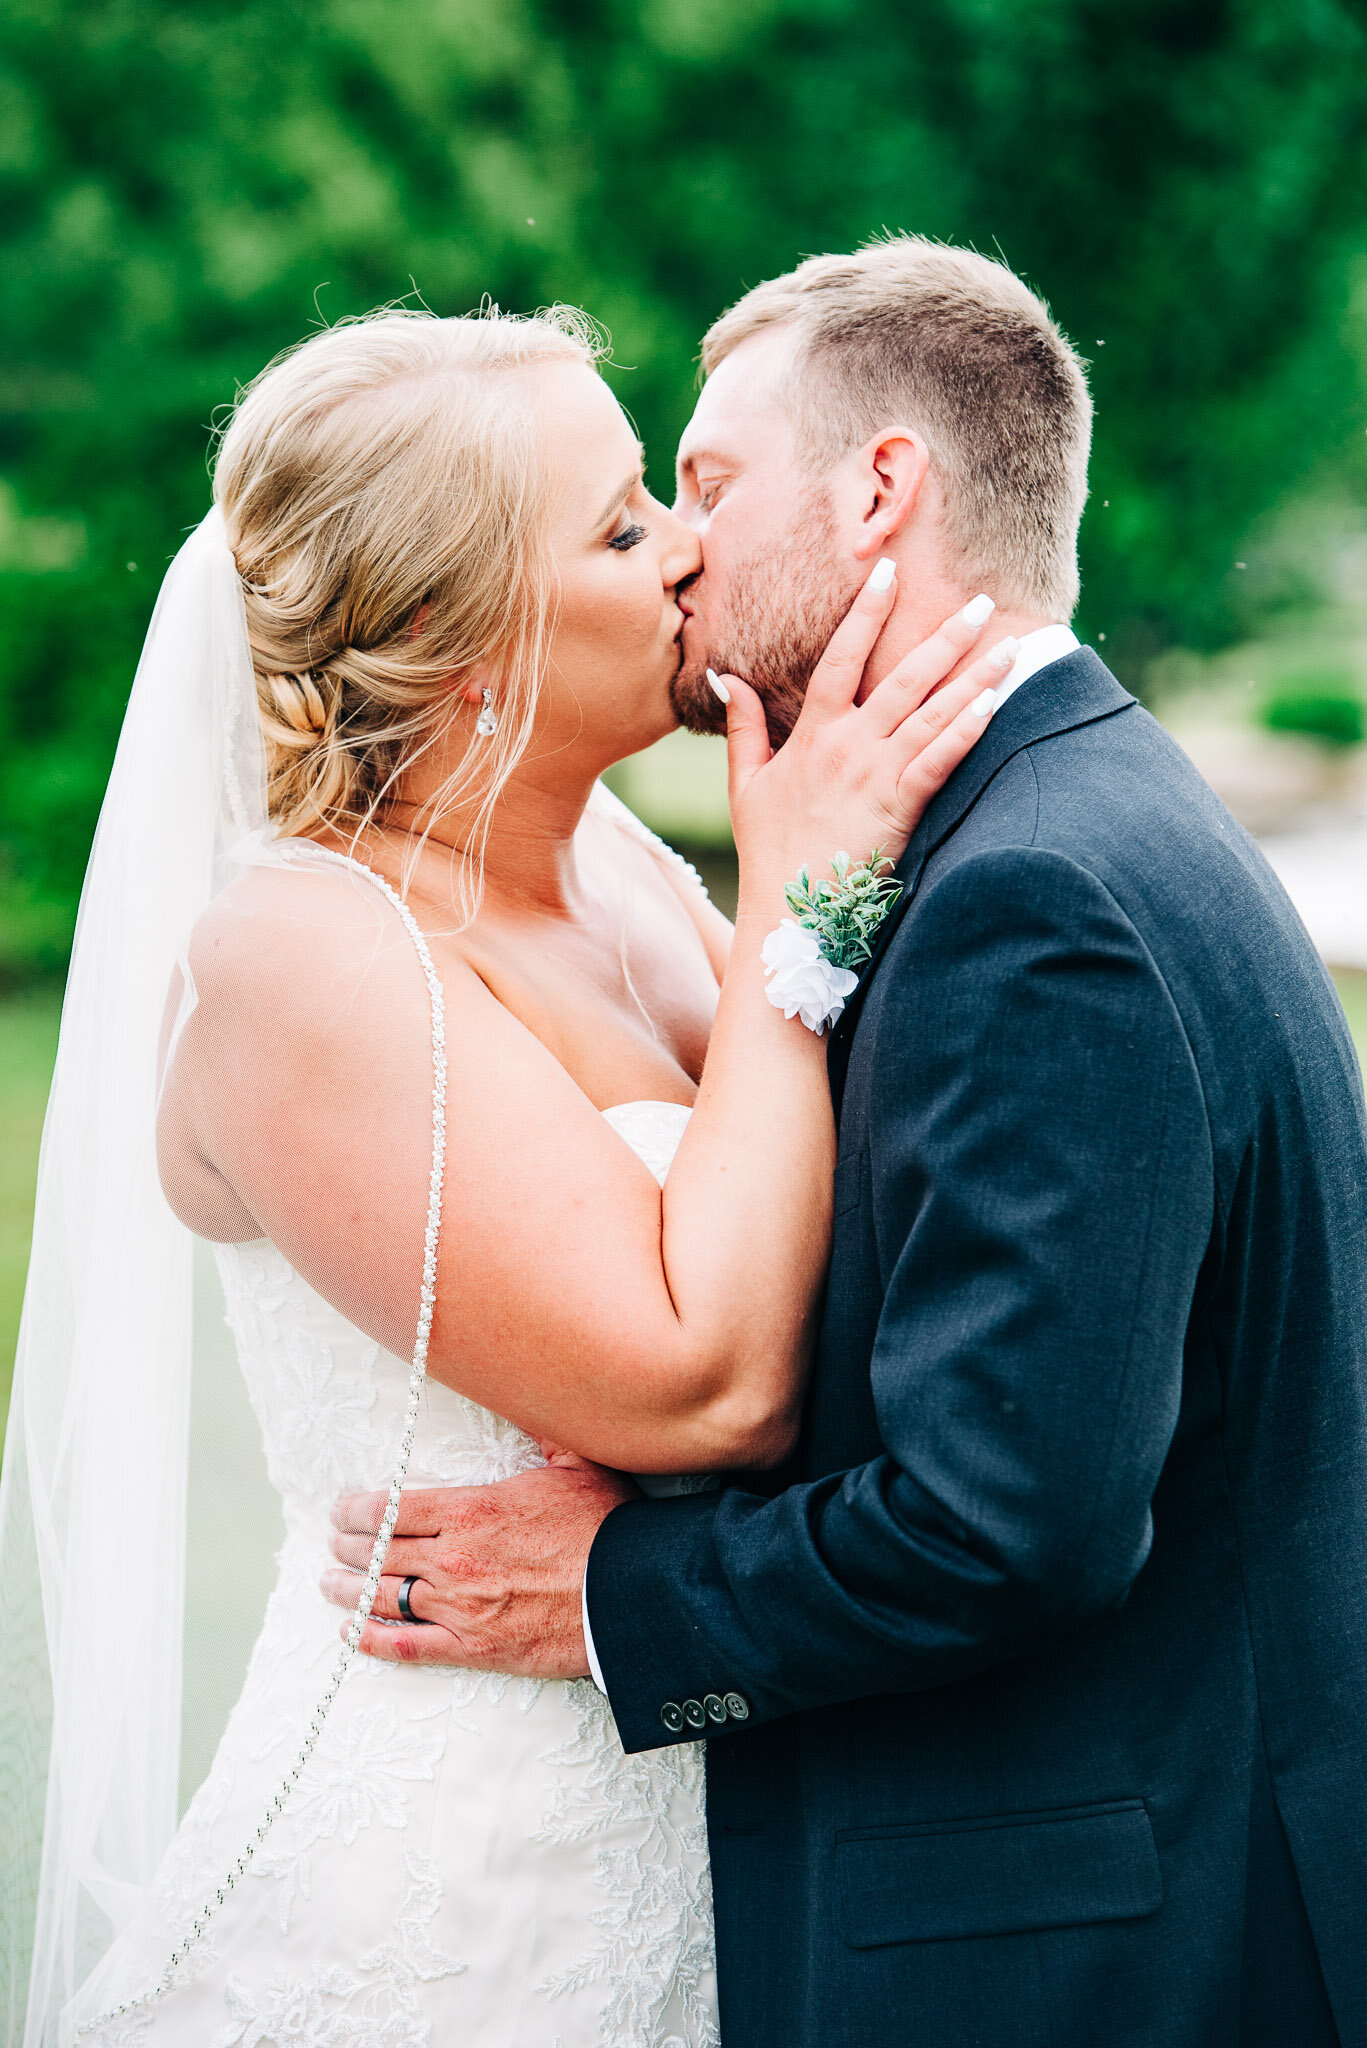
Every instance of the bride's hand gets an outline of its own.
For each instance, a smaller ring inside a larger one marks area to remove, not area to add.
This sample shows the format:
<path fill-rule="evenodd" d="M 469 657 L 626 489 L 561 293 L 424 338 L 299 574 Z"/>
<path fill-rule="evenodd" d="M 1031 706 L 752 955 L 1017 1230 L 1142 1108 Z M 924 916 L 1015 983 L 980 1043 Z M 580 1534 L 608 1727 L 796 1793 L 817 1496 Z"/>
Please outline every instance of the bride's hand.
<path fill-rule="evenodd" d="M 992 710 L 992 694 L 1016 659 L 1018 642 L 1004 639 L 938 691 L 937 687 L 981 638 L 984 628 L 960 610 L 892 669 L 860 704 L 856 700 L 867 661 L 896 600 L 895 575 L 880 589 L 876 572 L 866 583 L 811 676 L 803 707 L 789 739 L 776 754 L 770 747 L 761 699 L 745 681 L 729 676 L 728 741 L 731 811 L 743 883 L 766 893 L 793 878 L 804 863 L 822 874 L 838 849 L 859 861 L 876 849 L 897 861 L 929 803 L 986 729 Z"/>

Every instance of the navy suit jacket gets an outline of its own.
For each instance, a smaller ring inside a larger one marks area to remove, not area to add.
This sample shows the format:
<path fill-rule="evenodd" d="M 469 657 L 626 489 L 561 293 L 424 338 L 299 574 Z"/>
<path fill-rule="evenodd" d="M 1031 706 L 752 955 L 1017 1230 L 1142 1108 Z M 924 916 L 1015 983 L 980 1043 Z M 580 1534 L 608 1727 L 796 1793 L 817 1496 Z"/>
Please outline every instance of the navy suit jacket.
<path fill-rule="evenodd" d="M 708 1748 L 708 1801 L 724 2048 L 1129 2048 L 1367 2044 L 1367 1143 L 1358 1066 L 1332 986 L 1263 857 L 1166 735 L 1087 649 L 1043 669 L 1012 697 L 925 817 L 899 869 L 905 892 L 829 1049 L 839 1128 L 833 1260 L 801 1445 L 786 1471 L 708 1496 L 623 1505 L 599 1532 L 586 1581 L 592 1630 L 619 1730 L 629 1751 L 673 1741 L 669 1705 L 733 1696 Z"/>

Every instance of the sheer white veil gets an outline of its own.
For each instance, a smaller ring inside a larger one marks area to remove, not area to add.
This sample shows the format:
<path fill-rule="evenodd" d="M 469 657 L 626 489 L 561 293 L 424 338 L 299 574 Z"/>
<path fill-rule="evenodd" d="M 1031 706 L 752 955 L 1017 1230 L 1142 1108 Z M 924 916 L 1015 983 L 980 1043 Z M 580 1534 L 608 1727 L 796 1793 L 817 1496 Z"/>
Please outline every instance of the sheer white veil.
<path fill-rule="evenodd" d="M 171 1213 L 159 1186 L 154 1143 L 159 1040 L 169 988 L 196 920 L 265 825 L 263 772 L 242 590 L 218 510 L 212 510 L 180 550 L 165 578 L 135 679 L 85 881 L 41 1152 L 34 1234 L 0 1489 L 0 2035 L 13 2048 L 56 2048 L 60 2011 L 135 1911 L 177 1824 L 192 1330 L 192 1236 Z"/>

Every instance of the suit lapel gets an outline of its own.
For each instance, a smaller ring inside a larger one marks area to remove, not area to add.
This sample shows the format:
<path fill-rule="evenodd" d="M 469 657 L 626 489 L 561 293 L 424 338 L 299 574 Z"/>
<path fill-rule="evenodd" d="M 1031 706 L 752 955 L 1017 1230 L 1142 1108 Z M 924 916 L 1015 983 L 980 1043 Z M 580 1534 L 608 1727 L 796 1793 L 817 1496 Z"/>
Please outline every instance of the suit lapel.
<path fill-rule="evenodd" d="M 995 715 L 987 732 L 928 808 L 895 871 L 903 890 L 882 926 L 871 957 L 832 1034 L 828 1050 L 828 1069 L 838 1114 L 853 1033 L 868 989 L 913 898 L 928 859 L 955 831 L 1002 768 L 1019 752 L 1039 741 L 1112 715 L 1135 702 L 1090 648 L 1082 647 L 1038 671 Z"/>

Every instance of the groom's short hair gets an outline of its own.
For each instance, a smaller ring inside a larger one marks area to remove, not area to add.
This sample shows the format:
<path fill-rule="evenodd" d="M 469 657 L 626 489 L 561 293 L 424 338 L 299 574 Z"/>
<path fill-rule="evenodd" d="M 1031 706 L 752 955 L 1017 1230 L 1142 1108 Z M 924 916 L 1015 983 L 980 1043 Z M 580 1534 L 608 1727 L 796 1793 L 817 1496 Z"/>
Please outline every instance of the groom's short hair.
<path fill-rule="evenodd" d="M 853 254 L 819 256 L 753 289 L 715 323 L 704 338 L 701 361 L 708 375 L 740 343 L 770 326 L 790 329 L 795 339 L 794 381 L 784 395 L 797 413 L 800 453 L 813 468 L 825 470 L 884 428 L 900 423 L 923 433 L 944 499 L 944 538 L 965 584 L 989 590 L 1002 604 L 1067 621 L 1078 599 L 1077 533 L 1086 496 L 1092 407 L 1081 360 L 1038 297 L 1002 263 L 909 234 L 880 238 Z"/>

